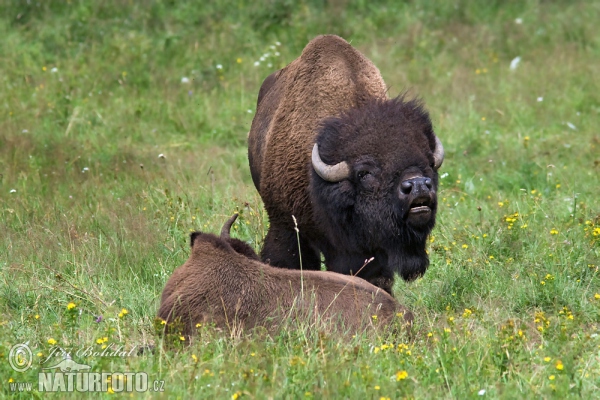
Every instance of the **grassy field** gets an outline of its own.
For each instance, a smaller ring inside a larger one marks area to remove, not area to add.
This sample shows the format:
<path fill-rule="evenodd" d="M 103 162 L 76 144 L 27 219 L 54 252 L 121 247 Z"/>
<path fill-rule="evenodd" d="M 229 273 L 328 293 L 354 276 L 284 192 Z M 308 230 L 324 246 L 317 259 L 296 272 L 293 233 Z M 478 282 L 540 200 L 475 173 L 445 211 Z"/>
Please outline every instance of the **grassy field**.
<path fill-rule="evenodd" d="M 407 89 L 424 98 L 447 154 L 441 171 L 439 219 L 428 244 L 432 266 L 423 278 L 409 285 L 397 279 L 395 294 L 416 316 L 413 335 L 391 336 L 368 334 L 342 338 L 313 326 L 278 333 L 252 332 L 232 337 L 205 326 L 193 344 L 135 357 L 73 357 L 96 372 L 143 371 L 153 380 L 164 380 L 164 393 L 144 392 L 134 397 L 239 399 L 326 398 L 370 399 L 421 398 L 593 398 L 600 389 L 600 84 L 600 4 L 589 1 L 364 1 L 270 0 L 262 5 L 247 0 L 199 1 L 0 1 L 0 263 L 0 395 L 13 398 L 10 383 L 30 382 L 37 398 L 39 365 L 56 345 L 68 350 L 123 346 L 127 349 L 160 342 L 154 320 L 161 291 L 172 270 L 188 258 L 188 233 L 193 230 L 218 232 L 225 219 L 237 210 L 242 216 L 233 233 L 259 250 L 268 222 L 249 174 L 245 143 L 262 79 L 298 56 L 306 43 L 320 33 L 335 33 L 347 39 L 378 66 L 393 96 Z M 11 346 L 27 341 L 33 353 L 33 367 L 24 373 L 15 372 L 8 363 Z"/>

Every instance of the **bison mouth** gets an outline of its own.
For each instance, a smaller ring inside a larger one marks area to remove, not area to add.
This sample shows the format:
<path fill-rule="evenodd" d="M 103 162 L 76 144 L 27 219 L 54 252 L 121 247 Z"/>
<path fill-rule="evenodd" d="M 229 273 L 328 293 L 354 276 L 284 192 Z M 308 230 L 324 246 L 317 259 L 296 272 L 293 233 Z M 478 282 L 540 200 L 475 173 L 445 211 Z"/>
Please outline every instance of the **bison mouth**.
<path fill-rule="evenodd" d="M 429 222 L 432 214 L 432 202 L 430 198 L 426 197 L 422 197 L 413 200 L 410 205 L 408 212 L 407 218 L 408 222 L 414 225 L 423 225 Z"/>

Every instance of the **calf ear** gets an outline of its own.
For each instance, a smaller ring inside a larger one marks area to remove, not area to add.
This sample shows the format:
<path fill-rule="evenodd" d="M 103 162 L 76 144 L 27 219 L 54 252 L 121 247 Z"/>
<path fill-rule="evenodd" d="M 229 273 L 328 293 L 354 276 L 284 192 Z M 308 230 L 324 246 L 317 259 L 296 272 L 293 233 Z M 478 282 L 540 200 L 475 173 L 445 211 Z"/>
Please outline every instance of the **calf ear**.
<path fill-rule="evenodd" d="M 194 243 L 197 237 L 201 235 L 203 233 L 199 231 L 195 231 L 190 234 L 190 247 L 193 248 Z"/>

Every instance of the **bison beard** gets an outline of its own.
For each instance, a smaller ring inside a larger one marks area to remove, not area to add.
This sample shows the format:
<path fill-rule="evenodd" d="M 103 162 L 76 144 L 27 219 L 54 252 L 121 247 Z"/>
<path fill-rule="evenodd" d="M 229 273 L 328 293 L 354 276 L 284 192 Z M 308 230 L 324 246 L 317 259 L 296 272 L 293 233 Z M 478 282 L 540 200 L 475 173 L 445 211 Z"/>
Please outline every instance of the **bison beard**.
<path fill-rule="evenodd" d="M 395 272 L 408 281 L 424 275 L 429 263 L 425 248 L 427 238 L 435 224 L 437 205 L 438 170 L 443 160 L 443 146 L 434 133 L 430 119 L 421 102 L 400 97 L 391 99 L 387 97 L 385 85 L 376 67 L 341 38 L 334 36 L 320 36 L 309 43 L 300 57 L 285 68 L 269 76 L 261 86 L 256 113 L 249 136 L 249 159 L 253 180 L 262 198 L 270 220 L 270 225 L 261 254 L 261 259 L 279 267 L 299 269 L 301 259 L 303 269 L 320 269 L 320 253 L 324 254 L 327 270 L 345 274 L 355 274 L 391 293 Z M 293 229 L 292 214 L 298 219 L 299 234 Z M 373 261 L 363 267 L 365 260 L 372 257 Z"/>

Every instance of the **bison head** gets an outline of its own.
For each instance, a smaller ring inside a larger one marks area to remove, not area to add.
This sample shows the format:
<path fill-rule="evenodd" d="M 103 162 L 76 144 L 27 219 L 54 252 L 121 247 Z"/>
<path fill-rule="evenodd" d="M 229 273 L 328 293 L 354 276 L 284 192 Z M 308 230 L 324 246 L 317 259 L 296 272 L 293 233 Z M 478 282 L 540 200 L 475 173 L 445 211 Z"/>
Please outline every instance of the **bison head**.
<path fill-rule="evenodd" d="M 405 280 L 412 280 L 424 273 L 429 263 L 425 250 L 425 241 L 434 226 L 437 207 L 438 170 L 444 159 L 443 146 L 434 133 L 429 116 L 418 99 L 405 101 L 404 96 L 393 99 L 379 99 L 370 101 L 358 108 L 350 110 L 340 116 L 326 119 L 322 122 L 312 154 L 311 196 L 313 204 L 315 224 L 321 228 L 329 241 L 330 250 L 324 256 L 344 260 L 374 256 L 379 262 L 379 268 L 390 275 L 397 271 Z M 338 266 L 338 272 L 349 272 Z"/>

